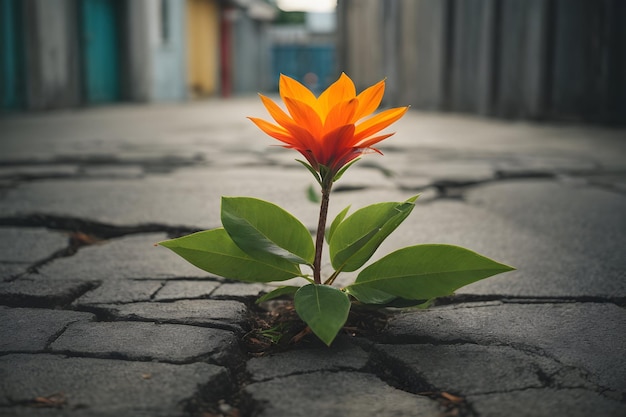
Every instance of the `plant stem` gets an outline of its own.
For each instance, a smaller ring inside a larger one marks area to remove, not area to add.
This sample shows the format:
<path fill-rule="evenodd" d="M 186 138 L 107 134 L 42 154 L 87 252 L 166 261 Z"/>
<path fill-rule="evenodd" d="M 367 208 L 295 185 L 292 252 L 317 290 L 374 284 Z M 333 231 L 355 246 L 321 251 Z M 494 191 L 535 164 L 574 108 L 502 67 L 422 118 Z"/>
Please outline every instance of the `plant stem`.
<path fill-rule="evenodd" d="M 328 211 L 330 193 L 332 186 L 332 180 L 330 181 L 323 181 L 322 188 L 322 195 L 318 225 L 317 230 L 315 250 L 315 255 L 313 267 L 314 281 L 315 284 L 321 284 L 321 264 L 322 252 L 324 241 L 325 229 Z"/>

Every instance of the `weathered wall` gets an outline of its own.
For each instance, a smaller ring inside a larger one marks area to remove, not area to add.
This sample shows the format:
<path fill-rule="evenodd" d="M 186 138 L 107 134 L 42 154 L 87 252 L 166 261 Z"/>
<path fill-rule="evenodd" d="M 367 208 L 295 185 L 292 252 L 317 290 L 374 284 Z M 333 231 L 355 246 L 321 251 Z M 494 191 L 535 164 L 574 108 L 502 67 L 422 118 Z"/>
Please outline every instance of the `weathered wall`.
<path fill-rule="evenodd" d="M 183 100 L 189 97 L 215 94 L 226 85 L 235 91 L 249 93 L 271 89 L 271 49 L 266 27 L 273 17 L 274 9 L 264 1 L 230 2 L 215 0 L 0 0 L 0 109 L 53 109 L 130 100 L 141 101 Z M 242 16 L 236 27 L 221 31 L 223 6 Z"/>
<path fill-rule="evenodd" d="M 80 100 L 79 69 L 77 56 L 78 51 L 76 19 L 74 14 L 75 8 L 73 0 L 24 0 L 23 6 L 24 16 L 24 40 L 26 68 L 26 108 L 31 109 L 43 109 L 73 106 L 79 104 Z"/>
<path fill-rule="evenodd" d="M 400 103 L 410 103 L 418 108 L 433 110 L 442 110 L 446 108 L 450 73 L 447 69 L 449 59 L 447 46 L 451 41 L 451 34 L 447 28 L 449 18 L 448 14 L 449 10 L 448 2 L 439 0 L 403 0 L 401 5 L 400 38 L 401 48 L 399 54 L 400 59 L 399 72 L 400 76 L 399 83 L 405 87 L 399 90 L 404 93 L 399 96 Z"/>
<path fill-rule="evenodd" d="M 184 27 L 185 17 L 185 2 L 177 0 L 166 0 L 167 11 L 159 10 L 159 2 L 151 2 L 149 22 L 153 22 L 150 39 L 150 49 L 152 57 L 153 81 L 151 93 L 151 100 L 159 101 L 170 100 L 181 100 L 187 97 L 186 84 L 186 72 Z M 166 29 L 162 25 L 167 25 Z"/>
<path fill-rule="evenodd" d="M 125 57 L 127 76 L 128 82 L 123 86 L 129 100 L 138 101 L 149 101 L 151 98 L 153 80 L 153 76 L 151 67 L 150 34 L 149 10 L 151 3 L 157 3 L 152 0 L 134 0 L 127 3 L 127 19 L 125 23 L 128 36 L 126 44 Z"/>
<path fill-rule="evenodd" d="M 339 0 L 340 38 L 339 44 L 341 69 L 349 73 L 360 88 L 388 76 L 388 102 L 392 104 L 410 104 L 419 109 L 460 111 L 507 118 L 578 120 L 605 123 L 626 123 L 626 3 L 620 0 Z"/>
<path fill-rule="evenodd" d="M 379 81 L 385 77 L 384 58 L 384 51 L 383 14 L 384 2 L 377 0 L 343 0 L 338 3 L 338 33 L 339 39 L 338 59 L 340 63 L 340 70 L 347 72 L 355 82 L 357 89 L 361 90 Z"/>
<path fill-rule="evenodd" d="M 245 91 L 258 91 L 258 81 L 259 76 L 258 72 L 261 68 L 259 65 L 260 52 L 258 42 L 259 32 L 257 23 L 247 17 L 245 11 L 239 10 L 234 19 L 232 28 L 233 42 L 232 46 L 233 62 L 233 92 L 238 93 Z"/>
<path fill-rule="evenodd" d="M 265 26 L 265 22 L 251 19 L 247 14 L 245 10 L 241 10 L 238 14 L 233 26 L 233 87 L 234 93 L 246 93 L 268 91 L 271 85 L 271 47 Z"/>

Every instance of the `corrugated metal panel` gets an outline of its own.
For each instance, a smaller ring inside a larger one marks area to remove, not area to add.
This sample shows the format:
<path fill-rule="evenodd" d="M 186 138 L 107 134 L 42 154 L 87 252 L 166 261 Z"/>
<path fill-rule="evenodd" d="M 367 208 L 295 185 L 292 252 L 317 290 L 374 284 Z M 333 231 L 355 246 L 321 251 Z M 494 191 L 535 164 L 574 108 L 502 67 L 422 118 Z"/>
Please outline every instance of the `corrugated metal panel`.
<path fill-rule="evenodd" d="M 586 120 L 605 123 L 626 123 L 626 14 L 626 3 L 622 0 L 365 0 L 344 0 L 339 2 L 341 69 L 347 70 L 358 85 L 370 84 L 384 75 L 394 76 L 398 84 L 387 98 L 392 105 L 412 104 L 415 108 L 467 112 L 511 118 Z"/>

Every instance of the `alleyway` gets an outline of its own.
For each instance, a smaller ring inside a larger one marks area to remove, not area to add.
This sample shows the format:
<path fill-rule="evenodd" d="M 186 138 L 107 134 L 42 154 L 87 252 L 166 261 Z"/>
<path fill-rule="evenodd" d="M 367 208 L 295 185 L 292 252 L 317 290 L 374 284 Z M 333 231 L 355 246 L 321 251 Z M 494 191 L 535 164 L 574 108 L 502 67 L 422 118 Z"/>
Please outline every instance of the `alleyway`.
<path fill-rule="evenodd" d="M 247 120 L 245 116 L 267 117 L 257 96 L 225 100 L 146 106 L 125 105 L 56 112 L 8 115 L 0 117 L 0 416 L 257 416 L 261 417 L 336 416 L 626 416 L 626 153 L 626 131 L 585 126 L 511 122 L 412 110 L 390 130 L 398 132 L 381 146 L 384 155 L 367 155 L 343 176 L 331 198 L 330 218 L 350 204 L 355 208 L 382 201 L 402 201 L 420 192 L 415 211 L 376 253 L 377 258 L 397 248 L 418 243 L 457 243 L 518 269 L 466 287 L 427 310 L 395 311 L 382 331 L 366 336 L 340 335 L 330 349 L 308 337 L 288 351 L 261 356 L 249 354 L 245 340 L 254 330 L 254 298 L 268 287 L 242 284 L 207 275 L 154 243 L 173 235 L 219 226 L 219 204 L 221 195 L 260 197 L 286 208 L 314 231 L 318 207 L 307 199 L 307 188 L 315 182 L 292 151 L 282 149 Z"/>

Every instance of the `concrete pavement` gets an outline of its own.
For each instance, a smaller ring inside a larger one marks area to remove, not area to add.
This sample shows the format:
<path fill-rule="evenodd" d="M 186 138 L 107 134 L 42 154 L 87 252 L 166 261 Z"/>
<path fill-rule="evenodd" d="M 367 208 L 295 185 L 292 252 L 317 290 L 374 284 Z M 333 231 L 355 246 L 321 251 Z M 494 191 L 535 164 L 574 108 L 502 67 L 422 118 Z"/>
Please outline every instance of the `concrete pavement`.
<path fill-rule="evenodd" d="M 314 229 L 318 208 L 305 197 L 313 178 L 294 160 L 298 154 L 279 148 L 244 117 L 266 115 L 257 97 L 176 105 L 122 106 L 0 117 L 0 416 L 258 416 L 262 417 L 335 416 L 626 416 L 626 131 L 586 126 L 519 123 L 412 111 L 390 129 L 398 132 L 380 146 L 385 156 L 367 155 L 342 178 L 331 198 L 330 218 L 350 203 L 355 208 L 376 202 L 397 201 L 422 193 L 412 214 L 378 251 L 376 258 L 400 247 L 420 243 L 457 243 L 519 269 L 466 287 L 426 311 L 393 311 L 384 329 L 364 335 L 341 334 L 329 349 L 307 336 L 297 345 L 263 354 L 251 350 L 250 338 L 260 338 L 254 298 L 268 287 L 242 284 L 207 275 L 154 243 L 171 236 L 219 225 L 219 200 L 222 195 L 256 196 L 281 205 Z"/>

